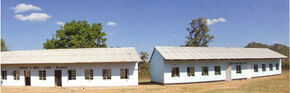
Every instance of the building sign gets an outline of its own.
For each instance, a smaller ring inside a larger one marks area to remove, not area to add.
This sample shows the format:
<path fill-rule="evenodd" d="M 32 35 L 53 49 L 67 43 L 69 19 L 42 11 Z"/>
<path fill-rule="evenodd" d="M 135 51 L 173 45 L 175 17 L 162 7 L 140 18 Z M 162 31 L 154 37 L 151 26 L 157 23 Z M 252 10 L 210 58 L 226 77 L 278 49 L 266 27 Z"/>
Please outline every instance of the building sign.
<path fill-rule="evenodd" d="M 227 64 L 229 65 L 236 64 L 234 65 L 241 64 L 247 64 L 247 62 L 232 62 Z"/>
<path fill-rule="evenodd" d="M 19 69 L 51 69 L 51 66 L 20 66 Z"/>
<path fill-rule="evenodd" d="M 68 67 L 66 66 L 57 66 L 54 68 L 59 69 L 66 69 Z"/>
<path fill-rule="evenodd" d="M 19 69 L 50 69 L 53 67 L 51 66 L 20 66 Z M 55 66 L 56 69 L 65 69 L 68 67 L 66 66 Z"/>

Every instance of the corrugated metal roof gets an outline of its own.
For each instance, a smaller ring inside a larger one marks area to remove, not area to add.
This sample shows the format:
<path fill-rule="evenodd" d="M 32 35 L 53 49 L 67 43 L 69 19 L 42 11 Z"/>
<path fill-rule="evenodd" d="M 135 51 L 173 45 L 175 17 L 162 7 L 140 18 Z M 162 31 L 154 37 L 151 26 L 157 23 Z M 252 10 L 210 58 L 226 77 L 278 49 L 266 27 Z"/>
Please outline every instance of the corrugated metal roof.
<path fill-rule="evenodd" d="M 199 60 L 224 59 L 258 59 L 277 58 L 287 58 L 287 57 L 283 55 L 266 48 L 238 48 L 218 47 L 172 47 L 162 46 L 158 46 L 154 48 L 161 53 L 165 60 Z"/>
<path fill-rule="evenodd" d="M 1 64 L 31 64 L 52 63 L 85 63 L 106 62 L 134 62 L 141 61 L 135 49 L 136 48 L 80 48 L 78 49 L 56 49 L 40 50 L 36 50 L 16 51 L 12 51 L 2 52 L 1 55 Z"/>

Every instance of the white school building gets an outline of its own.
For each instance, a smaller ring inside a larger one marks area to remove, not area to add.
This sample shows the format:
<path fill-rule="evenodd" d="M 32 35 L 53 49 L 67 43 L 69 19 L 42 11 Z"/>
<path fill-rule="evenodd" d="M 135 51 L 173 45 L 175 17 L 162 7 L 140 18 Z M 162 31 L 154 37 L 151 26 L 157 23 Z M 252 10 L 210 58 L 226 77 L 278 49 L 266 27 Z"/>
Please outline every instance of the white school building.
<path fill-rule="evenodd" d="M 229 81 L 233 79 L 241 79 L 245 78 L 249 79 L 253 77 L 267 76 L 272 75 L 276 75 L 281 74 L 281 59 L 287 57 L 271 50 L 266 48 L 236 48 L 214 47 L 171 47 L 161 46 L 159 47 L 155 47 L 151 56 L 150 61 L 150 65 L 151 81 L 163 84 L 182 83 L 200 82 L 217 81 L 222 81 L 226 80 Z"/>
<path fill-rule="evenodd" d="M 1 86 L 35 86 L 50 87 L 61 86 L 65 87 L 74 86 L 131 86 L 138 85 L 138 62 L 141 61 L 135 49 L 136 48 L 84 48 L 80 49 L 60 49 L 38 50 L 14 51 L 1 52 Z"/>

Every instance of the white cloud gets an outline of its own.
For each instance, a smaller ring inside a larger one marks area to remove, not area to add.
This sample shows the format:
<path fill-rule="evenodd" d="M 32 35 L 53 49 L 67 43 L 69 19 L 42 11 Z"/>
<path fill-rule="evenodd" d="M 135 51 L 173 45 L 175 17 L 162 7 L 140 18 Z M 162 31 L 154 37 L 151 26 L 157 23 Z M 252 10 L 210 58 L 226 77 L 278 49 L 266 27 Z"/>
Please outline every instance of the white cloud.
<path fill-rule="evenodd" d="M 116 26 L 118 24 L 115 22 L 107 22 L 107 25 L 110 26 Z"/>
<path fill-rule="evenodd" d="M 207 19 L 208 25 L 210 25 L 220 22 L 226 22 L 226 19 L 221 17 L 220 18 L 214 19 Z"/>
<path fill-rule="evenodd" d="M 31 13 L 30 15 L 24 16 L 20 14 L 16 15 L 15 14 L 15 18 L 16 18 L 22 21 L 45 21 L 50 18 L 51 18 L 51 16 L 46 14 L 47 13 Z"/>
<path fill-rule="evenodd" d="M 63 26 L 63 25 L 66 23 L 62 22 L 59 21 L 55 24 Z"/>
<path fill-rule="evenodd" d="M 31 10 L 41 10 L 41 8 L 37 6 L 35 6 L 31 4 L 26 4 L 23 3 L 19 4 L 15 7 L 9 8 L 15 11 L 15 13 L 23 12 Z"/>

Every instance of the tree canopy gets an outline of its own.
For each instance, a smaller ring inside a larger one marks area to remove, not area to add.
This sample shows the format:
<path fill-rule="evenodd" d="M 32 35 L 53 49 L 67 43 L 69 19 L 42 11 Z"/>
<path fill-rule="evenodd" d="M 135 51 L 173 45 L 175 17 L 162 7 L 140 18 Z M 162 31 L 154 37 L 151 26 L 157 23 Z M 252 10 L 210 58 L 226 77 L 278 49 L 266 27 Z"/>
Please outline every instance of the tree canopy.
<path fill-rule="evenodd" d="M 210 31 L 207 25 L 207 20 L 208 19 L 200 17 L 202 18 L 195 19 L 194 18 L 190 24 L 189 23 L 190 27 L 185 29 L 190 33 L 186 37 L 187 40 L 184 42 L 187 43 L 183 46 L 194 47 L 207 47 L 209 42 L 213 42 L 212 41 L 214 38 L 214 36 L 207 33 L 211 32 Z"/>
<path fill-rule="evenodd" d="M 52 39 L 47 39 L 45 43 L 43 44 L 43 48 L 47 49 L 66 48 L 92 48 L 107 47 L 106 43 L 105 43 L 107 39 L 103 37 L 107 34 L 106 33 L 101 31 L 102 30 L 102 26 L 101 23 L 94 23 L 91 25 L 86 22 L 88 21 L 77 21 L 77 22 L 74 20 L 61 26 L 61 29 L 57 30 L 55 35 L 53 35 Z"/>
<path fill-rule="evenodd" d="M 1 38 L 1 51 L 8 51 L 8 49 L 7 45 L 6 45 L 4 40 Z"/>
<path fill-rule="evenodd" d="M 148 53 L 143 51 L 140 52 L 140 57 L 142 60 L 147 59 L 148 59 Z"/>

